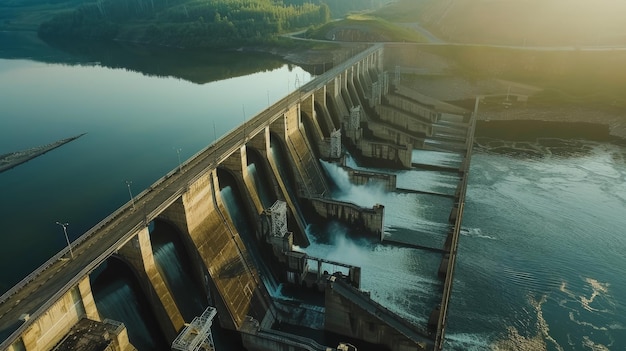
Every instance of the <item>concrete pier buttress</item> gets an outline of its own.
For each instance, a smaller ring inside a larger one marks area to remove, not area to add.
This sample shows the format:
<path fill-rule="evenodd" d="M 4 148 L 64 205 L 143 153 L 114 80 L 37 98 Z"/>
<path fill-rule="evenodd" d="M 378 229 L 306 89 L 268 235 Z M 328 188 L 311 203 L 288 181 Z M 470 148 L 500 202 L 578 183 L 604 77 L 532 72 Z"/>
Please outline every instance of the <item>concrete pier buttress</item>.
<path fill-rule="evenodd" d="M 285 112 L 286 138 L 287 149 L 290 153 L 294 161 L 293 165 L 297 174 L 296 179 L 300 191 L 302 191 L 304 196 L 321 196 L 328 191 L 325 180 L 318 161 L 309 144 L 300 119 L 299 112 L 299 104 Z"/>
<path fill-rule="evenodd" d="M 22 334 L 20 339 L 12 344 L 7 350 L 12 351 L 24 350 L 27 351 L 45 351 L 49 350 L 63 338 L 80 319 L 85 318 L 89 318 L 99 321 L 100 317 L 95 304 L 92 294 L 88 275 L 82 279 L 76 286 L 68 291 L 59 299 L 49 307 L 47 311 L 34 321 Z"/>
<path fill-rule="evenodd" d="M 278 164 L 274 157 L 272 153 L 268 153 L 268 161 L 273 174 L 281 193 L 291 212 L 296 221 L 302 235 L 299 236 L 297 241 L 298 245 L 305 247 L 309 246 L 310 243 L 307 236 L 304 234 L 306 226 L 304 220 L 301 216 L 296 206 L 297 194 L 290 192 L 284 180 L 282 179 L 281 174 L 278 168 Z M 269 134 L 269 128 L 268 131 Z M 269 141 L 269 135 L 268 138 Z"/>
<path fill-rule="evenodd" d="M 339 121 L 343 120 L 343 118 L 349 115 L 349 109 L 346 104 L 343 100 L 342 96 L 342 92 L 344 89 L 344 80 L 342 75 L 337 75 L 327 86 L 328 88 L 327 90 L 328 94 L 326 94 L 332 98 L 330 100 L 332 104 L 334 104 L 335 110 L 339 115 Z"/>
<path fill-rule="evenodd" d="M 247 151 L 245 145 L 241 150 L 242 153 L 243 179 L 246 189 L 254 206 L 255 211 L 257 215 L 263 212 L 264 208 L 260 197 L 254 184 L 254 179 L 253 181 L 252 176 L 248 170 L 247 163 Z"/>
<path fill-rule="evenodd" d="M 319 124 L 318 118 L 319 118 L 315 109 L 315 94 L 312 94 L 302 100 L 300 106 L 301 114 L 309 117 L 314 128 L 314 133 L 310 134 L 315 136 L 315 140 L 309 140 L 309 142 L 317 144 L 324 140 L 324 134 Z M 302 116 L 304 118 L 306 117 Z"/>
<path fill-rule="evenodd" d="M 319 108 L 321 110 L 316 114 L 319 124 L 319 120 L 322 119 L 327 127 L 329 132 L 333 132 L 331 130 L 340 128 L 340 125 L 335 125 L 333 121 L 327 106 L 327 88 L 328 87 L 324 86 L 314 92 L 314 107 L 315 109 Z M 329 137 L 331 135 L 325 135 L 325 137 Z"/>
<path fill-rule="evenodd" d="M 125 245 L 117 252 L 127 262 L 131 264 L 136 273 L 141 287 L 149 301 L 158 323 L 164 335 L 169 342 L 173 341 L 177 335 L 179 330 L 183 327 L 185 322 L 173 296 L 164 279 L 157 268 L 154 258 L 151 244 L 149 231 L 147 227 L 141 230 Z"/>
<path fill-rule="evenodd" d="M 265 127 L 263 133 L 258 134 L 249 140 L 249 141 L 246 145 L 247 148 L 251 148 L 260 153 L 262 165 L 257 165 L 257 171 L 260 171 L 259 167 L 269 172 L 270 173 L 265 175 L 268 176 L 272 187 L 272 191 L 278 200 L 285 200 L 285 195 L 282 191 L 281 188 L 271 170 L 271 166 L 269 162 L 270 148 L 270 136 L 269 127 Z M 251 187 L 253 183 L 247 171 L 244 174 L 247 187 Z M 297 224 L 301 230 L 304 230 L 304 225 L 297 219 Z M 260 201 L 259 204 L 254 206 L 260 206 L 261 210 L 258 212 L 259 214 L 264 210 Z M 258 189 L 255 189 L 256 195 L 258 197 Z M 291 213 L 296 210 L 290 209 Z M 246 152 L 246 159 L 247 157 L 247 151 Z M 249 181 L 250 185 L 247 185 Z"/>
<path fill-rule="evenodd" d="M 220 298 L 216 303 L 218 309 L 218 313 L 222 326 L 237 330 L 250 311 L 253 291 L 257 288 L 257 284 L 240 250 L 245 250 L 242 244 L 240 248 L 235 238 L 239 236 L 229 222 L 231 220 L 225 216 L 226 210 L 216 193 L 219 188 L 216 171 L 212 170 L 197 179 L 182 196 L 185 217 L 183 223 L 207 270 Z M 227 301 L 222 299 L 228 297 Z"/>

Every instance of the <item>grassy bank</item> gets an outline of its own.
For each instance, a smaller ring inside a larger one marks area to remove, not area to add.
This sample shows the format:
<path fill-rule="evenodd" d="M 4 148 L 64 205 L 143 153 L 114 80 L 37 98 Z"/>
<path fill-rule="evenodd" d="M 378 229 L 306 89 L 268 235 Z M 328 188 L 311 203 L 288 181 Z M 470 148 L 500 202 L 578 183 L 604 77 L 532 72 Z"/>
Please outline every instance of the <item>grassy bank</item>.
<path fill-rule="evenodd" d="M 412 30 L 378 17 L 372 15 L 362 14 L 354 14 L 348 16 L 344 19 L 327 23 L 320 27 L 307 31 L 306 36 L 313 39 L 360 42 L 427 42 L 419 33 Z"/>

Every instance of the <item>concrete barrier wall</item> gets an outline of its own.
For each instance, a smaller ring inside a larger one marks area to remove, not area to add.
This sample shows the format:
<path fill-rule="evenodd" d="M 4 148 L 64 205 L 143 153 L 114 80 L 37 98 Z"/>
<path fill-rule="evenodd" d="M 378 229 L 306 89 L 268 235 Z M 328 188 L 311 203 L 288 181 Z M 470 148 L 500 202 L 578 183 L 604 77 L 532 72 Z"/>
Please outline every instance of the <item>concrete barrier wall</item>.
<path fill-rule="evenodd" d="M 243 345 L 249 351 L 337 351 L 333 348 L 328 348 L 310 339 L 269 329 L 268 331 L 254 331 L 241 333 Z"/>
<path fill-rule="evenodd" d="M 43 314 L 32 323 L 21 335 L 21 339 L 13 343 L 8 350 L 44 351 L 49 350 L 61 340 L 79 320 L 88 316 L 97 320 L 100 319 L 92 295 L 88 277 L 85 277 L 79 284 L 71 289 L 58 300 Z"/>
<path fill-rule="evenodd" d="M 401 145 L 377 142 L 364 139 L 361 139 L 357 146 L 364 157 L 372 158 L 390 161 L 397 163 L 400 167 L 411 168 L 412 150 L 412 144 L 405 145 Z M 392 130 L 387 128 L 381 127 L 376 129 L 383 132 Z M 377 136 L 381 137 L 381 135 L 374 133 Z M 398 133 L 398 137 L 403 135 Z"/>
<path fill-rule="evenodd" d="M 433 132 L 433 128 L 431 123 L 417 118 L 414 116 L 401 110 L 391 106 L 381 105 L 377 105 L 375 109 L 380 120 L 390 124 L 410 133 L 414 133 L 428 136 L 432 136 Z"/>
<path fill-rule="evenodd" d="M 382 241 L 383 231 L 383 220 L 384 206 L 380 205 L 376 205 L 370 209 L 361 207 L 351 203 L 347 203 L 328 199 L 313 198 L 309 199 L 315 210 L 318 215 L 325 219 L 336 219 L 354 226 L 361 227 L 372 235 Z"/>
<path fill-rule="evenodd" d="M 380 173 L 357 170 L 344 166 L 342 167 L 348 174 L 349 179 L 352 184 L 360 185 L 373 184 L 382 184 L 386 191 L 395 191 L 396 189 L 397 178 L 395 174 Z"/>
<path fill-rule="evenodd" d="M 415 115 L 419 117 L 425 121 L 432 122 L 436 122 L 438 119 L 438 112 L 431 108 L 419 103 L 416 101 L 403 96 L 392 93 L 386 95 L 387 103 L 391 106 L 396 108 L 410 113 Z"/>

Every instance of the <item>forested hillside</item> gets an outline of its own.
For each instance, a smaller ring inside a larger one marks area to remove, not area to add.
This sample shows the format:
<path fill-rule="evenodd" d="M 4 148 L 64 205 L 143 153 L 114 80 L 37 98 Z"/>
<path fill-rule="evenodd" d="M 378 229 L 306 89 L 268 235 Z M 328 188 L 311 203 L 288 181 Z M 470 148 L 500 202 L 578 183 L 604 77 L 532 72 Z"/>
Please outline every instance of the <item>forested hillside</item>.
<path fill-rule="evenodd" d="M 327 5 L 310 3 L 290 4 L 268 0 L 99 0 L 89 3 L 84 3 L 74 10 L 59 14 L 40 25 L 39 34 L 45 38 L 75 38 L 105 40 L 117 39 L 182 47 L 231 46 L 235 44 L 256 43 L 271 40 L 278 34 L 287 31 L 325 23 L 330 19 L 330 11 Z"/>
<path fill-rule="evenodd" d="M 331 17 L 331 8 L 323 1 L 285 0 L 281 1 L 271 0 L 96 0 L 92 2 L 85 2 L 71 10 L 57 14 L 51 19 L 41 24 L 38 34 L 43 38 L 76 38 L 92 40 L 121 40 L 181 47 L 216 47 L 262 43 L 274 40 L 278 34 L 321 25 L 329 21 Z M 368 9 L 384 0 L 344 0 L 328 2 L 339 12 Z"/>

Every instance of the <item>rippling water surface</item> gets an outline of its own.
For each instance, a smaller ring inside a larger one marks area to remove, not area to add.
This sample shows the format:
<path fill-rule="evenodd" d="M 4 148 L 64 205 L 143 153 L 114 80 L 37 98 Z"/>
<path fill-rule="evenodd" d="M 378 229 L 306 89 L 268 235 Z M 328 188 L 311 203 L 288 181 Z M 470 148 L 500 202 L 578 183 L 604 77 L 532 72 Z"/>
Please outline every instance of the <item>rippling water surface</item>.
<path fill-rule="evenodd" d="M 544 140 L 536 143 L 506 143 L 507 154 L 494 153 L 489 146 L 476 148 L 472 161 L 454 289 L 449 319 L 448 343 L 453 349 L 540 350 L 626 350 L 626 284 L 623 275 L 626 270 L 625 250 L 626 246 L 626 148 L 610 144 L 579 141 Z M 529 146 L 533 153 L 523 153 Z"/>

